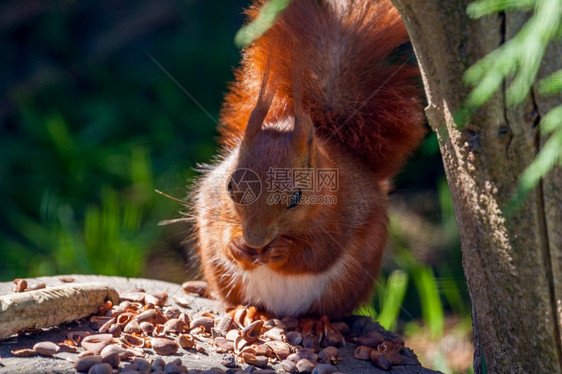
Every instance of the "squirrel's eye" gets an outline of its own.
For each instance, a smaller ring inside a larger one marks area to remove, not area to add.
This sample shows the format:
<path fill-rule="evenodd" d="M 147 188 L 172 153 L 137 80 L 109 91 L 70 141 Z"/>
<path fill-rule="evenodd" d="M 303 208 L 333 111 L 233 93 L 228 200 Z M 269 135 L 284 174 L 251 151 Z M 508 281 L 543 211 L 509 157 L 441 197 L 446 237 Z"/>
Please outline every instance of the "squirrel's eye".
<path fill-rule="evenodd" d="M 233 188 L 233 184 L 232 180 L 230 180 L 227 186 L 227 188 L 231 198 L 234 200 L 235 199 L 234 194 Z"/>
<path fill-rule="evenodd" d="M 295 207 L 300 203 L 302 196 L 302 192 L 300 188 L 290 197 L 289 203 L 287 207 L 287 209 L 290 209 Z"/>

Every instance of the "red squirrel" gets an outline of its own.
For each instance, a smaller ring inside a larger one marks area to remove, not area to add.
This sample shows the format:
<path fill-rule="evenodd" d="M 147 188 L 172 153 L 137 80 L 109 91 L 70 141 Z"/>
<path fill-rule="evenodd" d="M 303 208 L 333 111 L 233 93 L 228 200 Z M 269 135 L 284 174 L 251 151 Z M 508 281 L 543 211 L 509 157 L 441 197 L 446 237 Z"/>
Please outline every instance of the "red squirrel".
<path fill-rule="evenodd" d="M 400 168 L 423 137 L 418 70 L 396 51 L 408 38 L 400 16 L 388 0 L 293 0 L 267 31 L 244 50 L 241 65 L 235 72 L 235 79 L 226 95 L 220 121 L 222 148 L 220 155 L 195 184 L 192 210 L 202 270 L 212 295 L 228 304 L 248 304 L 255 305 L 277 316 L 327 315 L 334 318 L 345 316 L 369 299 L 377 276 L 387 236 L 387 196 L 391 178 Z M 257 0 L 246 12 L 250 21 L 256 18 L 265 1 Z"/>

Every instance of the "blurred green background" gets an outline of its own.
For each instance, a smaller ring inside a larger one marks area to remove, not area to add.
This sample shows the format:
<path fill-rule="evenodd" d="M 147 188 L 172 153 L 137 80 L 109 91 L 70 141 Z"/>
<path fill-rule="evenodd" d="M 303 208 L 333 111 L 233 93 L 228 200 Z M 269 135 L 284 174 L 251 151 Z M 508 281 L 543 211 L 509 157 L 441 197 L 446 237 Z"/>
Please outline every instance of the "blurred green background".
<path fill-rule="evenodd" d="M 123 1 L 101 0 L 62 1 L 10 0 L 0 4 L 1 51 L 0 90 L 0 281 L 51 274 L 88 273 L 155 278 L 178 282 L 197 277 L 197 263 L 186 240 L 191 229 L 184 223 L 158 227 L 158 221 L 179 218 L 183 205 L 154 192 L 155 188 L 181 199 L 187 195 L 197 162 L 208 162 L 216 152 L 216 121 L 222 98 L 241 55 L 232 39 L 243 23 L 242 11 L 250 1 Z M 460 247 L 454 214 L 435 135 L 429 131 L 426 140 L 397 179 L 391 198 L 391 239 L 372 306 L 359 311 L 377 318 L 384 325 L 404 334 L 426 365 L 447 372 L 465 372 L 472 360 L 470 304 L 462 271 Z M 166 69 L 174 80 L 160 68 Z"/>

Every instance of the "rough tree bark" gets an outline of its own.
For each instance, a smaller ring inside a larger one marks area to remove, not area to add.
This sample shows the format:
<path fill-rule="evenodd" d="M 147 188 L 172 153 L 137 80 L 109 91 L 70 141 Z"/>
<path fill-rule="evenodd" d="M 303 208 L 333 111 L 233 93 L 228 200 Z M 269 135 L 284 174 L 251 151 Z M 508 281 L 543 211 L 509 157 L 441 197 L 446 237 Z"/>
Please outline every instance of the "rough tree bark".
<path fill-rule="evenodd" d="M 476 373 L 483 372 L 483 362 L 488 372 L 562 373 L 561 325 L 562 303 L 562 169 L 556 168 L 545 177 L 513 219 L 507 220 L 501 212 L 515 189 L 522 171 L 533 159 L 544 142 L 536 128 L 540 119 L 551 108 L 562 101 L 560 97 L 549 98 L 540 96 L 535 87 L 524 103 L 512 109 L 505 105 L 505 82 L 502 90 L 476 114 L 462 131 L 457 128 L 453 115 L 467 96 L 470 88 L 463 84 L 462 77 L 466 69 L 483 56 L 514 36 L 531 14 L 507 13 L 471 20 L 466 16 L 467 0 L 393 0 L 403 17 L 409 32 L 422 73 L 428 104 L 426 112 L 430 124 L 437 134 L 454 205 L 462 242 L 463 264 L 472 301 L 475 352 L 474 363 Z M 562 43 L 550 45 L 539 73 L 539 79 L 562 67 Z"/>

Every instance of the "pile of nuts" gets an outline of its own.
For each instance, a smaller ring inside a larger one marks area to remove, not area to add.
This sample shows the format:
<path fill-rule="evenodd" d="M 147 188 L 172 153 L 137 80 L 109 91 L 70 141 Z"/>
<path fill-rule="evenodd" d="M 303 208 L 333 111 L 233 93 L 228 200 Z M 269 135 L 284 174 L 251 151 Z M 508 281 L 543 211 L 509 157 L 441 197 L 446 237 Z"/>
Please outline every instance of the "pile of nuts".
<path fill-rule="evenodd" d="M 148 353 L 163 356 L 175 354 L 182 349 L 195 353 L 205 353 L 210 345 L 215 352 L 223 354 L 221 364 L 229 368 L 226 373 L 275 373 L 269 366 L 278 364 L 288 373 L 339 374 L 336 366 L 341 360 L 339 348 L 343 347 L 349 342 L 358 345 L 354 353 L 356 359 L 372 361 L 379 368 L 389 370 L 392 365 L 420 365 L 416 357 L 404 344 L 399 336 L 386 331 L 367 317 L 355 316 L 342 321 L 331 322 L 326 315 L 319 319 L 287 317 L 280 319 L 259 311 L 255 306 L 246 307 L 241 305 L 221 316 L 206 311 L 190 317 L 182 310 L 168 304 L 168 295 L 164 292 L 152 294 L 139 289 L 133 291 L 120 293 L 120 304 L 114 305 L 109 301 L 99 307 L 99 313 L 89 318 L 90 327 L 98 333 L 92 334 L 87 331 L 73 331 L 68 333 L 65 340 L 57 344 L 47 341 L 38 343 L 31 349 L 13 350 L 12 354 L 16 356 L 45 355 L 49 356 L 61 352 L 78 353 L 70 358 L 77 371 L 92 374 L 117 373 L 200 373 L 200 370 L 188 370 L 179 358 L 167 363 L 158 357 L 151 362 L 145 359 Z M 172 297 L 181 309 L 189 308 L 189 302 L 183 297 Z M 186 282 L 184 289 L 202 294 L 205 290 L 194 290 L 194 283 Z M 222 369 L 214 368 L 204 373 L 225 373 Z M 250 369 L 243 370 L 238 364 L 248 364 Z"/>

